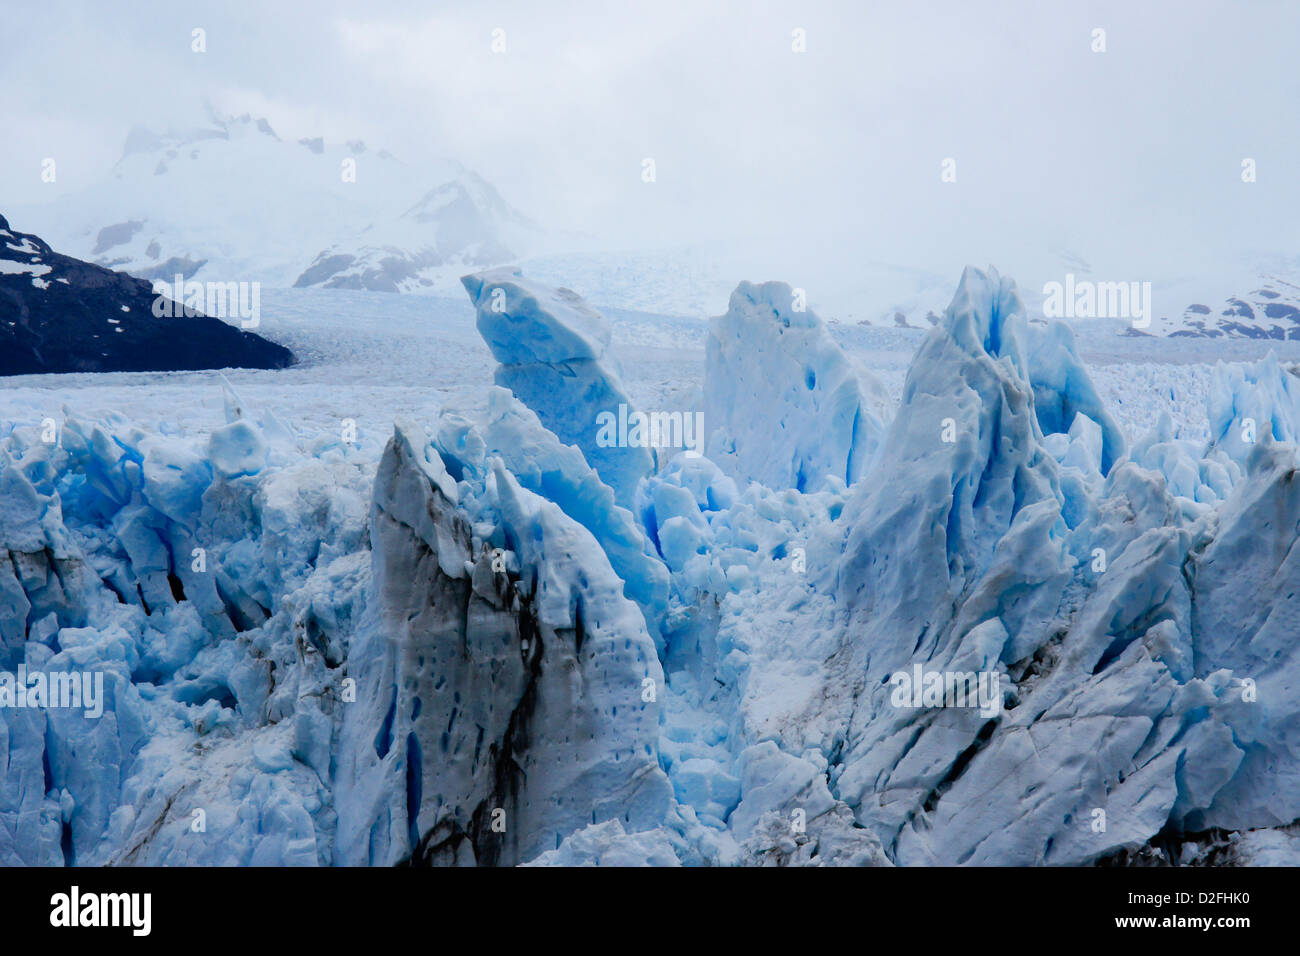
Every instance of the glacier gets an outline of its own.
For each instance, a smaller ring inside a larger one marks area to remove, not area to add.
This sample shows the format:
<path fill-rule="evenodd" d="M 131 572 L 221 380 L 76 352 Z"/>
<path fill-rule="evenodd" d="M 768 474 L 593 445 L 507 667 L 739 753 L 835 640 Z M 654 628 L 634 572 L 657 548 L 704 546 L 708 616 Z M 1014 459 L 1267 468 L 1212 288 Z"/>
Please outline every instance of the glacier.
<path fill-rule="evenodd" d="M 463 277 L 462 281 L 476 309 L 478 329 L 499 364 L 494 380 L 535 410 L 547 428 L 565 443 L 577 446 L 624 506 L 631 502 L 638 481 L 654 470 L 655 454 L 648 446 L 607 447 L 601 443 L 597 424 L 601 413 L 615 415 L 632 407 L 615 360 L 607 354 L 612 332 L 608 321 L 569 289 L 553 289 L 523 278 L 519 270 L 506 267 Z"/>
<path fill-rule="evenodd" d="M 102 673 L 105 711 L 15 706 L 0 679 L 0 863 L 7 865 L 1075 865 L 1145 861 L 1300 863 L 1294 832 L 1300 816 L 1300 614 L 1299 376 L 1276 358 L 1217 367 L 1206 400 L 1208 439 L 1181 434 L 1167 415 L 1142 435 L 1128 435 L 1101 397 L 1068 326 L 1031 317 L 1011 279 L 971 267 L 911 361 L 897 408 L 784 283 L 741 284 L 709 332 L 700 404 L 710 435 L 704 454 L 596 444 L 596 415 L 633 402 L 610 353 L 611 323 L 576 295 L 500 269 L 463 279 L 497 368 L 484 406 L 394 422 L 390 434 L 357 442 L 303 436 L 222 384 L 223 423 L 207 432 L 64 409 L 53 440 L 39 420 L 0 424 L 0 673 Z M 998 692 L 990 707 L 897 692 L 908 675 L 981 675 Z"/>
<path fill-rule="evenodd" d="M 884 388 L 868 370 L 857 368 L 833 340 L 822 321 L 787 283 L 740 284 L 732 294 L 727 314 L 711 321 L 707 350 L 704 402 L 708 455 L 740 480 L 754 480 L 768 487 L 818 491 L 829 475 L 851 484 L 868 470 L 882 431 L 881 416 L 886 402 Z"/>

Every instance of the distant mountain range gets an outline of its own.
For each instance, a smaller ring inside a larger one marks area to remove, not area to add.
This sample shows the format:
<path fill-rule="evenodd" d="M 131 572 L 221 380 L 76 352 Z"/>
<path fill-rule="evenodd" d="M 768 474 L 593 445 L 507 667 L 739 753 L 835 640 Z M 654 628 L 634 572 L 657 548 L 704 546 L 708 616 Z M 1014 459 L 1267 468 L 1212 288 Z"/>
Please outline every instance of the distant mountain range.
<path fill-rule="evenodd" d="M 0 375 L 66 372 L 171 371 L 235 367 L 282 368 L 294 362 L 290 350 L 206 314 L 185 315 L 172 301 L 158 297 L 148 281 L 54 252 L 40 237 L 13 231 L 4 217 L 0 215 Z"/>
<path fill-rule="evenodd" d="M 160 134 L 138 127 L 128 136 L 123 155 L 103 181 L 47 204 L 9 211 L 13 220 L 46 236 L 56 246 L 96 264 L 144 278 L 172 281 L 176 275 L 207 281 L 258 281 L 270 287 L 318 286 L 385 291 L 415 291 L 477 268 L 510 262 L 529 252 L 542 236 L 539 228 L 507 203 L 491 184 L 453 160 L 408 165 L 384 150 L 372 151 L 361 140 L 332 145 L 321 138 L 283 140 L 266 119 L 246 115 L 230 118 L 213 116 L 199 128 Z"/>
<path fill-rule="evenodd" d="M 1170 277 L 1097 273 L 1079 259 L 1073 265 L 1063 257 L 1064 270 L 1049 276 L 1059 284 L 1069 271 L 1079 283 L 1123 283 L 1135 289 L 1139 282 L 1147 286 L 1149 325 L 1143 326 L 1120 319 L 1108 319 L 1120 334 L 1135 336 L 1198 338 L 1246 338 L 1278 340 L 1300 340 L 1300 260 L 1277 256 L 1256 258 L 1243 255 L 1240 259 Z M 1020 287 L 1031 316 L 1042 315 L 1046 302 L 1038 284 L 1030 281 Z M 1070 319 L 1082 326 L 1093 320 L 1088 318 Z"/>
<path fill-rule="evenodd" d="M 433 188 L 401 215 L 375 225 L 319 253 L 308 268 L 294 282 L 295 287 L 314 286 L 382 291 L 414 291 L 432 285 L 450 269 L 458 274 L 470 268 L 512 262 L 518 249 L 529 248 L 537 231 L 532 223 L 506 203 L 492 185 L 470 171 Z"/>
<path fill-rule="evenodd" d="M 543 230 L 507 202 L 492 184 L 452 159 L 408 163 L 356 140 L 336 144 L 321 138 L 283 139 L 265 117 L 224 117 L 210 112 L 204 124 L 161 134 L 139 127 L 128 135 L 122 157 L 102 181 L 49 203 L 6 209 L 19 226 L 37 233 L 68 254 L 149 280 L 256 281 L 268 287 L 318 287 L 373 291 L 459 293 L 458 276 L 500 264 L 521 264 L 526 274 L 573 287 L 600 305 L 700 316 L 716 314 L 739 279 L 803 279 L 819 312 L 831 321 L 926 329 L 937 320 L 952 293 L 947 275 L 896 264 L 858 261 L 850 267 L 786 262 L 777 251 L 706 240 L 689 247 L 614 252 L 590 240 L 561 252 Z M 1300 262 L 1289 260 L 1249 269 L 1236 265 L 1154 285 L 1154 314 L 1149 328 L 1124 328 L 1129 335 L 1300 339 Z M 1030 246 L 1017 274 L 1031 316 L 1043 307 L 1036 274 L 1057 281 L 1067 273 L 1094 280 L 1133 280 L 1144 276 L 1100 276 L 1077 251 Z"/>
<path fill-rule="evenodd" d="M 1241 287 L 1251 290 L 1216 301 L 1189 303 L 1179 316 L 1162 318 L 1153 323 L 1152 333 L 1174 337 L 1244 337 L 1280 340 L 1300 340 L 1300 284 L 1277 276 L 1264 274 Z"/>

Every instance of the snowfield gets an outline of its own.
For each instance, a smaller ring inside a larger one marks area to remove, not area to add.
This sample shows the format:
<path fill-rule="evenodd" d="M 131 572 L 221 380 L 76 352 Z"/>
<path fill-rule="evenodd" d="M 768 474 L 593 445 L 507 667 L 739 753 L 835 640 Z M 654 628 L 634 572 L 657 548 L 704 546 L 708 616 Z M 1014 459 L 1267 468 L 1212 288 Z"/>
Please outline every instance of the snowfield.
<path fill-rule="evenodd" d="M 260 334 L 290 348 L 301 361 L 286 371 L 234 370 L 210 372 L 25 376 L 0 380 L 4 422 L 33 424 L 67 405 L 82 414 L 98 417 L 115 411 L 143 424 L 169 422 L 201 436 L 223 422 L 220 377 L 227 377 L 253 405 L 269 408 L 303 435 L 335 432 L 346 417 L 379 429 L 379 447 L 391 436 L 391 421 L 402 414 L 432 420 L 444 406 L 473 411 L 486 407 L 485 389 L 496 363 L 474 326 L 474 308 L 464 297 L 405 296 L 344 290 L 264 289 Z M 1184 438 L 1206 438 L 1205 402 L 1211 371 L 1218 361 L 1253 361 L 1272 351 L 1286 360 L 1300 361 L 1300 343 L 1246 339 L 1216 340 L 1125 337 L 1106 325 L 1093 330 L 1079 325 L 1079 350 L 1113 414 L 1134 438 L 1155 424 L 1162 409 L 1168 409 Z M 675 408 L 697 400 L 702 388 L 709 315 L 725 312 L 725 298 L 711 312 L 696 316 L 662 315 L 604 305 L 599 299 L 588 299 L 612 322 L 612 352 L 623 365 L 625 382 L 639 406 Z M 827 330 L 845 352 L 884 383 L 894 406 L 898 404 L 906 371 L 925 331 L 830 322 Z"/>
<path fill-rule="evenodd" d="M 1300 435 L 1300 342 L 1123 335 L 1114 323 L 1045 324 L 998 273 L 966 270 L 933 330 L 858 324 L 795 308 L 789 285 L 744 283 L 696 316 L 634 311 L 625 283 L 554 292 L 562 264 L 533 272 L 469 277 L 466 297 L 314 289 L 264 289 L 259 334 L 294 351 L 291 369 L 21 376 L 0 381 L 0 671 L 99 671 L 109 692 L 103 718 L 7 703 L 0 676 L 0 864 L 1038 865 L 1111 861 L 1298 863 L 1300 701 L 1297 440 Z M 595 416 L 618 408 L 706 415 L 707 454 L 596 444 Z M 898 674 L 983 675 L 997 695 L 979 708 L 921 692 L 900 694 Z"/>

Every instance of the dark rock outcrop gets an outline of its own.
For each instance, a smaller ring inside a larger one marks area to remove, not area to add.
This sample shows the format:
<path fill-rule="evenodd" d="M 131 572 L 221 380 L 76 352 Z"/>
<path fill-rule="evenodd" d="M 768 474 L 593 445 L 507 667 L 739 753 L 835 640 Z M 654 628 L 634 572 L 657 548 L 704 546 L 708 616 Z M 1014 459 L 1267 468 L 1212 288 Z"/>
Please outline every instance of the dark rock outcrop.
<path fill-rule="evenodd" d="M 172 371 L 235 367 L 282 368 L 293 364 L 293 355 L 287 348 L 205 314 L 185 315 L 177 303 L 176 317 L 157 317 L 154 306 L 158 299 L 148 281 L 54 252 L 41 238 L 11 230 L 5 218 L 0 215 L 0 376 L 63 372 Z"/>

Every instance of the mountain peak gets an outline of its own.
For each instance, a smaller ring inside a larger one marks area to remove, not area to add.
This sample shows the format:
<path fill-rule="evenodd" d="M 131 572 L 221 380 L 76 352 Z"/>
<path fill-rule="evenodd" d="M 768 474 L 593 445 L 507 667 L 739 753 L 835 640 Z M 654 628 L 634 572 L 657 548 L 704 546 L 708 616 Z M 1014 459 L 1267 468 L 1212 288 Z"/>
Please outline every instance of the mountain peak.
<path fill-rule="evenodd" d="M 171 127 L 162 132 L 143 126 L 133 127 L 111 176 L 81 192 L 33 209 L 32 226 L 69 253 L 102 266 L 147 279 L 175 276 L 216 281 L 257 281 L 272 288 L 331 281 L 377 291 L 419 291 L 450 280 L 466 270 L 508 263 L 531 247 L 540 230 L 504 200 L 492 185 L 453 160 L 432 158 L 419 162 L 400 162 L 388 152 L 358 138 L 281 137 L 269 120 L 251 111 L 229 116 L 208 106 L 192 128 Z"/>

